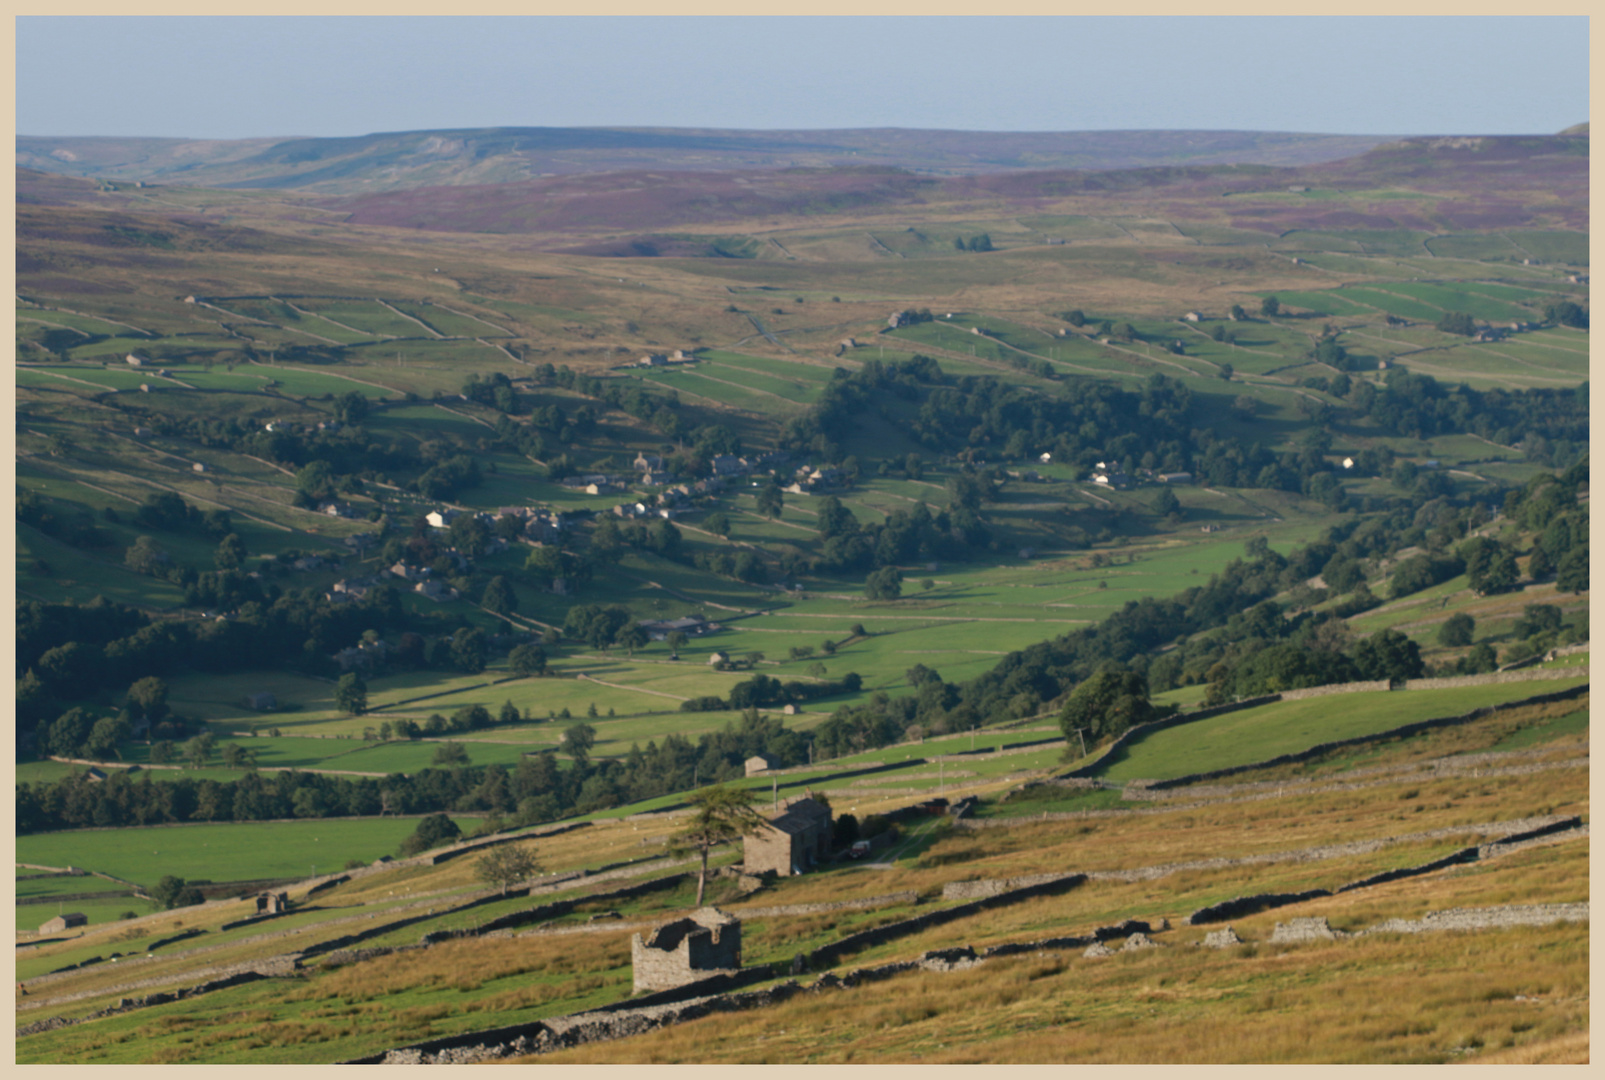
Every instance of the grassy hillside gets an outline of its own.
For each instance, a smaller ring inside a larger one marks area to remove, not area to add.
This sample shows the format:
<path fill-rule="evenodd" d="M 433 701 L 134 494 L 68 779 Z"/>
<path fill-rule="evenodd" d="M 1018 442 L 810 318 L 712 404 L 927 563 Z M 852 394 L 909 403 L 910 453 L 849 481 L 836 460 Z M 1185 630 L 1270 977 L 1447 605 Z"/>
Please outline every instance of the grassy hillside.
<path fill-rule="evenodd" d="M 942 948 L 1045 939 L 1132 917 L 1171 920 L 1156 949 L 1099 960 L 1072 949 L 991 959 L 968 972 L 914 972 L 744 1013 L 545 1056 L 541 1060 L 765 1060 L 783 1043 L 789 1060 L 1100 1060 L 1571 1060 L 1586 1019 L 1586 930 L 1578 923 L 1455 934 L 1367 936 L 1297 945 L 1266 943 L 1277 923 L 1311 915 L 1350 932 L 1447 908 L 1587 899 L 1585 844 L 1561 838 L 1480 862 L 1231 920 L 1244 945 L 1220 951 L 1194 947 L 1208 929 L 1181 921 L 1196 907 L 1251 892 L 1321 888 L 1430 860 L 1532 815 L 1586 812 L 1586 729 L 1573 725 L 1583 703 L 1511 712 L 1326 763 L 1318 780 L 1354 781 L 1336 790 L 1285 779 L 1274 796 L 1221 788 L 1176 808 L 1138 804 L 1072 820 L 1037 821 L 1032 800 L 1003 802 L 1023 815 L 1005 828 L 957 829 L 916 825 L 886 868 L 866 873 L 851 863 L 773 883 L 746 899 L 717 884 L 714 895 L 728 912 L 917 890 L 920 910 L 939 910 L 943 883 L 1054 870 L 1157 870 L 1130 881 L 1101 877 L 1063 894 L 1013 904 L 851 953 L 834 966 L 838 972 Z M 469 938 L 339 966 L 315 962 L 289 988 L 271 980 L 20 1038 L 18 1060 L 311 1062 L 356 1056 L 430 1035 L 464 1032 L 589 1008 L 628 996 L 628 934 L 690 905 L 694 889 L 683 885 L 630 900 L 584 901 L 584 887 L 539 898 L 579 897 L 576 913 L 510 940 Z M 119 924 L 26 951 L 18 966 L 26 987 L 19 1022 L 52 1012 L 77 1017 L 115 1000 L 134 973 L 103 963 L 45 981 L 43 971 L 115 949 L 130 960 L 154 934 L 203 929 L 181 952 L 163 948 L 138 964 L 137 978 L 183 986 L 200 964 L 249 961 L 350 931 L 351 916 L 381 931 L 370 946 L 407 946 L 431 930 L 468 927 L 538 901 L 512 898 L 454 914 L 453 905 L 475 895 L 469 858 L 437 866 L 391 871 L 343 884 L 275 923 L 223 933 L 230 905 Z M 788 963 L 795 953 L 911 914 L 907 902 L 884 900 L 864 911 L 742 920 L 747 964 Z M 639 817 L 535 842 L 548 872 L 655 853 L 672 821 Z M 1342 992 L 1359 964 L 1377 989 L 1432 985 L 1407 1026 L 1388 1027 L 1368 996 Z M 828 1002 L 833 1019 L 828 1037 L 787 1035 Z M 1113 1038 L 1140 1014 L 1163 1032 L 1157 1042 Z M 1204 1037 L 1225 1022 L 1251 1035 L 1227 1044 Z M 997 1004 L 982 1017 L 957 1005 L 979 994 Z M 224 835 L 223 827 L 148 832 L 147 836 Z M 602 930 L 585 919 L 607 909 L 623 920 Z M 390 933 L 383 922 L 423 914 L 425 919 Z M 1476 775 L 1454 764 L 1467 752 L 1480 753 Z M 1370 851 L 1340 846 L 1359 837 L 1385 841 Z M 1527 768 L 1502 770 L 1489 750 Z M 1186 740 L 1186 727 L 1154 738 Z M 998 786 L 971 780 L 982 795 Z"/>

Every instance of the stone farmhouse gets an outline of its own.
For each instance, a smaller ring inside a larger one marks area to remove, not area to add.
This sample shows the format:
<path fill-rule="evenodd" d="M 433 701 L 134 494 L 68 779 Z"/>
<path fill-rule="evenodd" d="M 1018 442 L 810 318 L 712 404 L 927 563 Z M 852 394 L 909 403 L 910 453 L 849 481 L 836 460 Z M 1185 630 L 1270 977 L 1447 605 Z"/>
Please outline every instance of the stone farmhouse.
<path fill-rule="evenodd" d="M 740 921 L 714 907 L 703 907 L 682 918 L 658 927 L 645 940 L 639 932 L 632 937 L 633 988 L 635 993 L 665 990 L 720 975 L 737 973 L 741 965 Z"/>
<path fill-rule="evenodd" d="M 833 818 L 828 807 L 806 796 L 788 802 L 782 812 L 743 837 L 745 873 L 752 875 L 773 871 L 781 877 L 804 873 L 828 856 Z"/>

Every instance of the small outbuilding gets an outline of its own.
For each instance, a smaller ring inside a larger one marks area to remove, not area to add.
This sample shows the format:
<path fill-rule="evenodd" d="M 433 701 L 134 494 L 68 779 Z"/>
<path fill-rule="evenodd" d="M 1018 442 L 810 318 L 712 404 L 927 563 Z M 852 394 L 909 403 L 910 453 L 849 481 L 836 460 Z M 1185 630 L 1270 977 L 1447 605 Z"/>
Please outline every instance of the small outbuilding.
<path fill-rule="evenodd" d="M 87 916 L 81 913 L 64 913 L 39 926 L 39 933 L 53 933 L 88 925 Z"/>
<path fill-rule="evenodd" d="M 746 776 L 751 776 L 763 773 L 775 767 L 776 760 L 773 756 L 765 754 L 757 754 L 745 760 L 744 767 Z"/>

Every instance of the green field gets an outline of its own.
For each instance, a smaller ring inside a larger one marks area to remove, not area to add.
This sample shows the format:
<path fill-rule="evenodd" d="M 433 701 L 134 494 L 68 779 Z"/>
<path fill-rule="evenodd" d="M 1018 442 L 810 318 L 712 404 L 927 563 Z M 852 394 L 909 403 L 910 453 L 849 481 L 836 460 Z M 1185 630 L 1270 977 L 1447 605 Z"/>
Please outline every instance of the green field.
<path fill-rule="evenodd" d="M 1099 769 L 1096 775 L 1116 782 L 1141 778 L 1161 779 L 1251 764 L 1326 742 L 1375 734 L 1416 721 L 1456 715 L 1479 707 L 1513 701 L 1577 685 L 1566 680 L 1479 686 L 1445 690 L 1361 693 L 1325 696 L 1278 703 L 1225 714 L 1159 732 L 1128 744 L 1117 760 Z"/>
<path fill-rule="evenodd" d="M 364 819 L 168 825 L 133 829 L 82 830 L 17 837 L 16 860 L 47 866 L 72 866 L 107 873 L 149 888 L 163 875 L 220 882 L 311 876 L 314 865 L 323 873 L 339 870 L 350 860 L 372 861 L 383 855 L 393 855 L 399 843 L 417 827 L 415 818 Z M 478 825 L 479 818 L 457 816 L 453 818 L 466 834 Z"/>

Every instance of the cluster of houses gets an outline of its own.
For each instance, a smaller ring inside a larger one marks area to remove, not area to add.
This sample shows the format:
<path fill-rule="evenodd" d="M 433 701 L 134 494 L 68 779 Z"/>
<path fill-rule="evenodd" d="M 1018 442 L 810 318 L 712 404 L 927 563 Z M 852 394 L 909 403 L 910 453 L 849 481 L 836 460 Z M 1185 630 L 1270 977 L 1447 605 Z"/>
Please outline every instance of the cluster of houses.
<path fill-rule="evenodd" d="M 473 515 L 488 525 L 503 517 L 510 517 L 522 521 L 521 535 L 528 541 L 539 543 L 553 542 L 559 539 L 572 520 L 573 515 L 537 507 L 513 507 L 503 506 L 494 513 L 480 512 Z M 464 513 L 452 508 L 444 508 L 426 513 L 425 520 L 433 528 L 448 528 Z M 506 541 L 497 536 L 489 542 L 493 551 L 506 548 Z"/>
<path fill-rule="evenodd" d="M 667 620 L 642 621 L 638 624 L 652 641 L 664 641 L 672 633 L 677 631 L 689 637 L 699 637 L 725 629 L 721 624 L 711 622 L 701 615 L 689 615 L 677 619 Z"/>
<path fill-rule="evenodd" d="M 1098 462 L 1090 474 L 1091 481 L 1096 484 L 1118 490 L 1124 490 L 1133 486 L 1137 481 L 1115 462 Z M 1193 483 L 1193 475 L 1189 472 L 1168 472 L 1160 473 L 1145 469 L 1138 471 L 1139 478 L 1169 485 Z"/>
<path fill-rule="evenodd" d="M 670 354 L 660 354 L 652 353 L 641 356 L 633 365 L 639 367 L 659 367 L 674 364 L 681 364 L 694 363 L 696 359 L 694 353 L 681 349 L 676 349 Z"/>
<path fill-rule="evenodd" d="M 315 424 L 299 425 L 278 420 L 270 420 L 263 425 L 263 429 L 268 432 L 312 433 L 320 431 L 331 433 L 339 432 L 343 427 L 339 421 L 320 421 Z M 166 374 L 164 371 L 158 374 Z"/>
<path fill-rule="evenodd" d="M 595 495 L 613 493 L 624 490 L 628 482 L 625 478 L 598 474 L 576 474 L 559 480 L 559 485 L 567 490 Z"/>
<path fill-rule="evenodd" d="M 614 515 L 628 519 L 656 517 L 670 519 L 695 498 L 718 494 L 739 478 L 760 472 L 777 473 L 791 463 L 790 455 L 778 452 L 752 457 L 727 454 L 717 455 L 709 460 L 710 476 L 690 482 L 668 472 L 662 456 L 642 452 L 631 462 L 636 474 L 633 482 L 637 485 L 662 488 L 655 505 L 640 501 L 622 503 L 613 508 Z M 559 482 L 567 489 L 592 494 L 604 494 L 625 490 L 632 482 L 624 478 L 599 474 L 571 476 Z M 838 469 L 814 470 L 805 467 L 798 470 L 791 491 L 812 491 L 823 485 L 825 480 L 838 484 L 842 475 Z"/>
<path fill-rule="evenodd" d="M 371 641 L 364 640 L 353 646 L 340 650 L 332 656 L 342 672 L 347 672 L 356 669 L 370 669 L 381 665 L 388 657 L 391 649 L 381 638 Z"/>
<path fill-rule="evenodd" d="M 850 477 L 846 471 L 836 467 L 815 468 L 805 465 L 798 468 L 791 483 L 785 487 L 785 491 L 801 494 L 822 494 L 850 487 Z"/>

